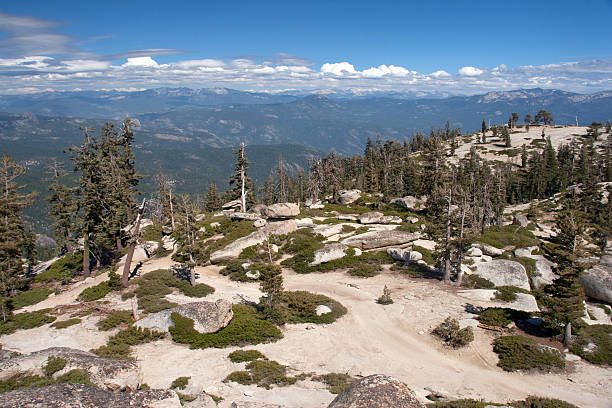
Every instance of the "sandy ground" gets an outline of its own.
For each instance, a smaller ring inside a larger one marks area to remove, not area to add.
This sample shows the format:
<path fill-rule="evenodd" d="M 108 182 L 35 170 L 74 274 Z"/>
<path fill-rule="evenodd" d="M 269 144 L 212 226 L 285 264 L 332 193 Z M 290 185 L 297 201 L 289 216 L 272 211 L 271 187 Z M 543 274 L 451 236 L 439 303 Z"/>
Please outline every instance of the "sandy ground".
<path fill-rule="evenodd" d="M 603 368 L 579 362 L 570 364 L 566 372 L 559 374 L 538 374 L 506 373 L 497 367 L 497 358 L 490 347 L 495 334 L 481 329 L 475 329 L 475 341 L 463 350 L 447 349 L 428 333 L 447 316 L 462 318 L 466 301 L 436 280 L 416 280 L 388 270 L 377 277 L 366 279 L 352 277 L 340 272 L 300 275 L 284 270 L 285 286 L 289 290 L 306 290 L 327 295 L 341 302 L 348 310 L 348 314 L 332 325 L 290 325 L 283 329 L 284 338 L 275 343 L 246 347 L 259 350 L 271 359 L 291 367 L 295 373 L 312 373 L 347 372 L 353 375 L 386 374 L 402 379 L 421 398 L 433 391 L 457 398 L 467 397 L 502 402 L 538 395 L 563 399 L 584 408 L 612 407 L 612 367 Z M 243 369 L 244 364 L 231 363 L 226 355 L 237 348 L 194 350 L 166 339 L 133 348 L 142 367 L 143 381 L 153 388 L 167 388 L 174 379 L 180 376 L 190 376 L 208 392 L 225 398 L 219 407 L 226 408 L 235 400 L 258 400 L 305 408 L 326 407 L 334 397 L 318 382 L 302 381 L 291 387 L 266 389 L 221 382 L 231 372 Z M 99 332 L 94 325 L 98 318 L 94 316 L 68 329 L 56 330 L 47 326 L 18 332 L 0 339 L 5 348 L 26 352 L 53 346 L 65 346 L 88 350 L 102 345 L 113 332 Z M 233 282 L 218 273 L 219 267 L 210 266 L 196 269 L 200 275 L 199 281 L 217 288 L 210 300 L 224 298 L 236 302 L 242 297 L 256 301 L 260 295 L 257 284 Z M 42 302 L 38 308 L 51 307 L 72 302 L 83 289 L 83 285 Z M 391 289 L 395 304 L 384 306 L 375 303 L 385 284 Z M 166 267 L 172 263 L 169 258 L 149 260 L 142 268 L 144 272 Z M 116 308 L 129 309 L 129 302 L 122 302 L 118 295 L 108 296 L 109 304 Z M 169 295 L 169 300 L 184 303 L 194 300 L 180 295 Z"/>

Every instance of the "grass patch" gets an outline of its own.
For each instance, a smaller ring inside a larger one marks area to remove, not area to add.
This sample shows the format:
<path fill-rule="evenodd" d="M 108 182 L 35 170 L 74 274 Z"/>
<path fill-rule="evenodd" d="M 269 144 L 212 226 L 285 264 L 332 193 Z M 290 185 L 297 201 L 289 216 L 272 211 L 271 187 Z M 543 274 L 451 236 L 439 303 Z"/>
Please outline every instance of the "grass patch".
<path fill-rule="evenodd" d="M 512 225 L 505 226 L 491 226 L 480 239 L 481 242 L 495 247 L 501 249 L 507 246 L 512 246 L 519 248 L 534 246 L 538 246 L 540 242 L 533 234 L 532 232 L 520 226 Z"/>
<path fill-rule="evenodd" d="M 131 354 L 131 346 L 151 342 L 164 337 L 166 333 L 157 332 L 147 329 L 143 329 L 131 326 L 110 337 L 106 345 L 90 351 L 100 357 L 106 358 L 126 360 L 132 359 Z"/>
<path fill-rule="evenodd" d="M 527 370 L 535 369 L 542 370 L 548 370 L 554 367 L 565 368 L 563 356 L 558 350 L 542 346 L 533 339 L 522 336 L 502 336 L 495 340 L 493 344 L 493 350 L 498 354 L 499 358 L 498 366 L 506 371 Z"/>
<path fill-rule="evenodd" d="M 222 382 L 228 382 L 232 381 L 245 385 L 255 384 L 259 387 L 270 389 L 272 385 L 283 386 L 294 384 L 297 378 L 287 376 L 287 367 L 275 361 L 263 360 L 256 360 L 248 363 L 245 371 L 239 371 L 229 374 Z"/>
<path fill-rule="evenodd" d="M 574 344 L 571 348 L 572 352 L 578 355 L 592 364 L 605 365 L 603 364 L 612 365 L 612 326 L 608 325 L 601 325 L 597 324 L 580 328 L 578 335 Z"/>
<path fill-rule="evenodd" d="M 177 306 L 177 304 L 167 301 L 164 296 L 172 293 L 173 289 L 177 289 L 187 296 L 202 298 L 214 292 L 214 288 L 202 283 L 192 286 L 188 282 L 173 275 L 171 271 L 163 269 L 159 269 L 148 273 L 134 280 L 131 284 L 137 286 L 133 292 L 138 298 L 138 304 L 140 309 L 149 313 L 154 313 Z M 128 294 L 124 294 L 121 298 L 127 298 Z"/>
<path fill-rule="evenodd" d="M 448 317 L 439 325 L 433 329 L 432 333 L 440 338 L 449 346 L 455 349 L 457 349 L 465 346 L 474 340 L 474 335 L 472 327 L 466 327 L 461 330 L 457 320 L 449 317 Z"/>
<path fill-rule="evenodd" d="M 122 288 L 121 283 L 121 279 L 118 274 L 111 271 L 109 274 L 109 279 L 97 285 L 87 288 L 80 293 L 78 297 L 78 301 L 86 302 L 98 300 L 104 297 L 112 291 L 119 290 Z"/>
<path fill-rule="evenodd" d="M 280 331 L 274 324 L 259 317 L 256 310 L 252 307 L 246 305 L 238 304 L 233 306 L 233 317 L 229 324 L 224 328 L 215 333 L 203 334 L 196 331 L 193 327 L 193 320 L 183 317 L 176 313 L 171 314 L 175 326 L 169 329 L 174 342 L 189 344 L 192 349 L 199 348 L 208 348 L 210 347 L 221 348 L 233 345 L 239 346 L 249 344 L 259 344 L 274 341 L 283 337 Z"/>
<path fill-rule="evenodd" d="M 112 329 L 122 324 L 128 324 L 132 322 L 132 312 L 127 310 L 122 310 L 118 311 L 114 311 L 109 315 L 105 318 L 99 321 L 97 325 L 100 330 L 107 331 Z"/>
<path fill-rule="evenodd" d="M 315 294 L 305 291 L 284 291 L 280 307 L 287 323 L 304 323 L 327 324 L 332 323 L 348 312 L 346 308 L 338 302 L 322 294 Z M 316 313 L 316 309 L 320 304 L 331 308 L 331 313 L 322 314 L 319 317 Z"/>
<path fill-rule="evenodd" d="M 525 289 L 513 286 L 502 286 L 495 288 L 497 289 L 494 294 L 494 298 L 506 302 L 512 302 L 518 299 L 516 293 L 523 293 L 530 294 L 530 291 Z"/>
<path fill-rule="evenodd" d="M 172 381 L 171 385 L 170 386 L 171 389 L 175 389 L 184 390 L 188 384 L 189 380 L 192 377 L 183 376 L 179 377 Z"/>
<path fill-rule="evenodd" d="M 327 387 L 328 391 L 333 394 L 339 394 L 349 387 L 355 379 L 349 375 L 344 373 L 329 373 L 321 375 L 312 377 L 312 380 L 317 381 L 324 383 Z"/>
<path fill-rule="evenodd" d="M 82 265 L 83 259 L 82 252 L 76 252 L 67 254 L 55 262 L 44 271 L 37 275 L 34 279 L 35 282 L 45 282 L 58 281 L 64 283 L 66 283 L 82 270 Z"/>
<path fill-rule="evenodd" d="M 25 330 L 42 326 L 46 324 L 51 323 L 56 320 L 56 317 L 47 315 L 50 309 L 44 309 L 39 311 L 25 312 L 9 316 L 6 322 L 0 323 L 0 334 L 11 334 L 18 330 Z"/>
<path fill-rule="evenodd" d="M 228 355 L 229 360 L 234 363 L 238 363 L 257 360 L 258 359 L 268 359 L 262 353 L 256 350 L 236 350 Z"/>
<path fill-rule="evenodd" d="M 57 329 L 63 329 L 79 323 L 82 321 L 80 318 L 70 318 L 70 319 L 62 321 L 58 321 L 50 325 L 54 328 Z"/>
<path fill-rule="evenodd" d="M 17 309 L 27 306 L 31 305 L 36 304 L 46 299 L 54 291 L 46 288 L 41 287 L 39 288 L 34 288 L 20 293 L 11 299 L 11 304 L 12 308 Z"/>
<path fill-rule="evenodd" d="M 43 367 L 43 371 L 47 377 L 50 377 L 57 372 L 63 369 L 66 365 L 67 361 L 63 358 L 51 356 L 47 360 L 46 364 Z"/>
<path fill-rule="evenodd" d="M 507 327 L 510 323 L 529 319 L 531 317 L 529 313 L 505 308 L 488 308 L 478 315 L 478 319 L 480 323 L 490 326 Z"/>

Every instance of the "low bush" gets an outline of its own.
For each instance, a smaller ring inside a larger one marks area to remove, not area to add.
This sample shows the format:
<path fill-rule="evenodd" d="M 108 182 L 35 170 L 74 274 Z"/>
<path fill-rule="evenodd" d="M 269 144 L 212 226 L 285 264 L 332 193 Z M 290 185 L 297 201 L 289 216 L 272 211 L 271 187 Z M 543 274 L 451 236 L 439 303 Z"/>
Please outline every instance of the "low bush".
<path fill-rule="evenodd" d="M 494 404 L 480 400 L 468 399 L 457 399 L 459 400 L 445 401 L 438 401 L 431 403 L 426 404 L 427 407 L 432 408 L 485 408 Z"/>
<path fill-rule="evenodd" d="M 0 322 L 0 334 L 11 334 L 18 330 L 24 330 L 42 326 L 46 324 L 51 323 L 56 320 L 56 317 L 47 315 L 50 309 L 44 309 L 39 311 L 25 312 L 9 316 L 6 322 Z"/>
<path fill-rule="evenodd" d="M 151 342 L 164 337 L 165 333 L 158 332 L 147 329 L 143 329 L 131 326 L 114 335 L 109 338 L 106 345 L 90 351 L 100 357 L 107 358 L 128 360 L 133 358 L 130 357 L 131 350 L 130 346 Z"/>
<path fill-rule="evenodd" d="M 188 384 L 189 380 L 192 377 L 183 376 L 179 377 L 172 381 L 170 388 L 175 389 L 184 390 Z"/>
<path fill-rule="evenodd" d="M 513 402 L 509 405 L 515 408 L 579 408 L 574 405 L 561 400 L 532 396 L 528 396 L 525 400 Z"/>
<path fill-rule="evenodd" d="M 34 288 L 20 293 L 11 299 L 11 305 L 13 309 L 19 309 L 23 307 L 31 305 L 36 304 L 46 299 L 53 291 L 53 290 L 41 287 L 37 288 Z"/>
<path fill-rule="evenodd" d="M 379 274 L 382 268 L 378 265 L 375 265 L 364 263 L 355 266 L 349 269 L 348 273 L 353 276 L 364 277 L 364 278 L 373 277 Z"/>
<path fill-rule="evenodd" d="M 505 302 L 512 302 L 518 299 L 517 298 L 516 293 L 525 293 L 529 294 L 530 292 L 525 289 L 513 286 L 502 286 L 496 287 L 496 291 L 494 294 L 494 298 Z"/>
<path fill-rule="evenodd" d="M 47 377 L 50 377 L 57 372 L 63 369 L 66 365 L 67 361 L 63 358 L 51 356 L 47 360 L 46 364 L 43 367 L 43 371 Z"/>
<path fill-rule="evenodd" d="M 598 324 L 580 328 L 575 342 L 571 348 L 572 352 L 578 355 L 589 362 L 595 364 L 612 365 L 612 326 L 608 325 Z"/>
<path fill-rule="evenodd" d="M 490 326 L 507 327 L 510 323 L 525 320 L 531 317 L 529 313 L 505 308 L 488 308 L 478 315 L 478 319 L 480 323 Z"/>
<path fill-rule="evenodd" d="M 446 344 L 455 349 L 460 348 L 465 346 L 474 340 L 474 335 L 472 327 L 466 327 L 461 330 L 457 320 L 449 317 L 447 317 L 444 322 L 437 326 L 432 332 L 435 335 L 441 338 Z"/>
<path fill-rule="evenodd" d="M 78 297 L 78 301 L 86 302 L 98 300 L 104 297 L 112 291 L 119 290 L 121 289 L 121 281 L 119 275 L 112 271 L 109 274 L 109 279 L 97 285 L 87 288 L 80 293 Z"/>
<path fill-rule="evenodd" d="M 284 318 L 287 323 L 304 323 L 327 324 L 332 323 L 345 314 L 347 310 L 342 304 L 324 295 L 311 293 L 306 291 L 285 291 L 282 296 L 281 307 Z M 331 308 L 331 313 L 317 315 L 316 309 L 320 304 Z"/>
<path fill-rule="evenodd" d="M 55 323 L 51 324 L 51 327 L 53 327 L 56 329 L 63 329 L 79 323 L 82 321 L 80 318 L 70 318 L 70 319 L 62 321 L 56 321 Z"/>
<path fill-rule="evenodd" d="M 140 238 L 144 241 L 155 241 L 160 242 L 163 236 L 162 229 L 162 225 L 158 223 L 154 223 L 146 226 L 141 230 Z"/>
<path fill-rule="evenodd" d="M 391 293 L 387 286 L 385 284 L 382 295 L 377 299 L 377 303 L 383 305 L 387 305 L 395 303 L 391 297 Z"/>
<path fill-rule="evenodd" d="M 565 368 L 565 362 L 563 356 L 558 350 L 543 346 L 538 343 L 533 339 L 522 336 L 503 336 L 496 339 L 493 344 L 493 350 L 498 354 L 499 358 L 498 366 L 506 371 L 527 370 L 535 369 L 546 370 L 554 367 Z"/>
<path fill-rule="evenodd" d="M 233 317 L 228 326 L 214 333 L 204 334 L 197 332 L 193 327 L 193 320 L 183 317 L 176 313 L 171 314 L 175 326 L 170 328 L 170 332 L 175 342 L 189 344 L 191 348 L 208 348 L 210 347 L 221 348 L 232 345 L 239 346 L 249 344 L 257 344 L 274 341 L 282 338 L 282 334 L 275 325 L 259 317 L 256 310 L 252 307 L 246 305 L 238 304 L 233 306 Z"/>
<path fill-rule="evenodd" d="M 132 312 L 127 310 L 121 310 L 117 311 L 114 311 L 109 315 L 105 318 L 99 321 L 97 325 L 100 330 L 107 331 L 112 329 L 122 324 L 128 324 L 132 322 Z"/>
<path fill-rule="evenodd" d="M 237 363 L 257 360 L 258 359 L 266 359 L 265 355 L 260 352 L 256 350 L 237 350 L 227 355 L 231 362 Z"/>
<path fill-rule="evenodd" d="M 534 246 L 538 246 L 540 242 L 532 232 L 523 227 L 515 225 L 507 225 L 505 226 L 493 226 L 488 229 L 480 240 L 482 242 L 500 249 L 509 246 L 513 246 L 520 248 Z"/>
<path fill-rule="evenodd" d="M 437 263 L 437 259 L 434 256 L 434 252 L 426 248 L 416 245 L 415 244 L 412 248 L 413 251 L 416 251 L 422 254 L 422 260 L 428 264 L 429 265 L 434 265 Z"/>
<path fill-rule="evenodd" d="M 42 387 L 54 384 L 54 380 L 46 377 L 18 374 L 16 375 L 4 380 L 0 380 L 0 393 L 3 393 L 16 390 L 28 388 L 35 388 Z"/>
<path fill-rule="evenodd" d="M 245 385 L 255 384 L 259 387 L 270 389 L 272 385 L 284 386 L 294 384 L 297 378 L 291 377 L 287 377 L 287 367 L 282 365 L 275 361 L 263 360 L 255 360 L 248 363 L 245 371 L 240 371 L 229 374 L 223 381 L 226 382 L 232 381 Z"/>
<path fill-rule="evenodd" d="M 66 283 L 82 270 L 83 257 L 81 252 L 76 252 L 67 254 L 55 262 L 44 271 L 37 275 L 34 279 L 35 282 L 45 282 L 58 281 L 64 283 Z"/>
<path fill-rule="evenodd" d="M 475 274 L 471 274 L 467 275 L 464 275 L 461 286 L 468 288 L 477 289 L 491 289 L 495 287 L 495 284 L 490 281 Z"/>
<path fill-rule="evenodd" d="M 228 261 L 225 267 L 219 273 L 224 276 L 228 276 L 231 280 L 243 282 L 251 282 L 257 281 L 246 276 L 247 271 L 254 272 L 257 268 L 258 264 L 252 264 L 247 270 L 241 266 L 245 263 L 245 259 L 239 259 L 241 258 Z"/>
<path fill-rule="evenodd" d="M 57 378 L 56 381 L 58 383 L 66 383 L 81 384 L 86 385 L 92 387 L 96 387 L 95 384 L 91 382 L 89 373 L 87 371 L 80 369 L 73 369 L 62 375 Z"/>
<path fill-rule="evenodd" d="M 330 373 L 326 374 L 312 377 L 312 380 L 321 382 L 325 384 L 329 392 L 335 394 L 339 394 L 349 387 L 355 379 L 349 375 L 344 373 Z"/>

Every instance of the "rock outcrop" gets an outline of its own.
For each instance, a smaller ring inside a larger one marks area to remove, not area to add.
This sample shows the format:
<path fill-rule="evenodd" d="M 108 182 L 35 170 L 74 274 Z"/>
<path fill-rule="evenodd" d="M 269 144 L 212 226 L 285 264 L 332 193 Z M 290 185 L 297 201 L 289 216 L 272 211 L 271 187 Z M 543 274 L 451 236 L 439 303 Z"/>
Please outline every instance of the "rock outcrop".
<path fill-rule="evenodd" d="M 260 215 L 256 213 L 238 212 L 230 212 L 232 213 L 228 213 L 229 218 L 233 220 L 244 220 L 255 221 L 260 219 L 261 217 Z"/>
<path fill-rule="evenodd" d="M 101 407 L 124 408 L 144 407 L 149 408 L 177 408 L 181 406 L 178 396 L 175 392 L 167 390 L 154 390 L 130 391 L 118 393 L 79 384 L 62 383 L 43 387 L 18 390 L 0 394 L 0 406 L 4 407 L 21 408 L 97 408 Z"/>
<path fill-rule="evenodd" d="M 375 212 L 370 212 L 364 213 L 359 216 L 359 224 L 386 224 L 393 223 L 400 224 L 402 221 L 400 217 L 394 216 L 384 216 L 383 213 L 374 211 Z"/>
<path fill-rule="evenodd" d="M 417 251 L 412 251 L 400 248 L 387 248 L 387 252 L 393 259 L 397 261 L 404 262 L 418 261 L 422 259 L 422 254 Z"/>
<path fill-rule="evenodd" d="M 482 243 L 476 243 L 472 245 L 472 247 L 477 248 L 481 250 L 483 254 L 490 256 L 500 256 L 503 254 L 503 250 L 495 247 L 494 246 Z"/>
<path fill-rule="evenodd" d="M 338 203 L 343 205 L 350 204 L 358 200 L 361 196 L 361 191 L 357 189 L 352 189 L 354 190 L 343 190 L 339 191 Z"/>
<path fill-rule="evenodd" d="M 91 353 L 76 349 L 61 347 L 54 347 L 6 359 L 0 360 L 0 380 L 4 380 L 18 374 L 44 375 L 42 368 L 46 363 L 49 357 L 58 357 L 67 361 L 64 368 L 56 373 L 56 377 L 74 369 L 82 369 L 89 373 L 91 381 L 98 387 L 114 390 L 137 389 L 141 377 L 140 368 L 137 362 L 133 361 L 109 359 L 99 357 Z M 0 402 L 0 406 L 11 406 L 3 405 Z"/>
<path fill-rule="evenodd" d="M 488 262 L 479 263 L 474 273 L 488 280 L 497 286 L 513 286 L 525 289 L 530 290 L 529 280 L 525 268 L 519 262 L 503 259 L 499 259 Z"/>
<path fill-rule="evenodd" d="M 587 296 L 607 303 L 612 304 L 612 264 L 604 255 L 599 264 L 589 269 L 581 274 L 579 280 Z"/>
<path fill-rule="evenodd" d="M 423 404 L 419 402 L 412 391 L 403 383 L 396 379 L 384 375 L 376 374 L 364 378 L 355 382 L 333 400 L 327 408 L 426 408 Z"/>
<path fill-rule="evenodd" d="M 287 220 L 285 221 L 271 222 L 260 229 L 244 237 L 240 238 L 229 244 L 224 248 L 213 252 L 209 257 L 212 264 L 227 260 L 237 258 L 245 248 L 263 243 L 271 235 L 276 234 L 281 235 L 288 234 L 297 230 L 297 225 L 295 220 Z"/>
<path fill-rule="evenodd" d="M 381 248 L 391 246 L 403 245 L 416 240 L 420 237 L 420 234 L 411 232 L 392 230 L 383 230 L 381 231 L 374 231 L 356 235 L 344 239 L 341 242 L 349 246 L 354 246 L 364 250 L 368 249 Z"/>
<path fill-rule="evenodd" d="M 300 213 L 299 205 L 295 203 L 276 203 L 268 206 L 265 210 L 265 215 L 269 218 L 278 219 L 293 218 L 299 215 Z"/>
<path fill-rule="evenodd" d="M 201 333 L 214 333 L 227 326 L 233 317 L 232 304 L 226 300 L 220 299 L 215 302 L 196 302 L 182 305 L 155 313 L 149 315 L 133 324 L 138 327 L 159 331 L 168 331 L 174 324 L 171 318 L 171 313 L 177 313 L 182 316 L 193 320 L 195 330 Z"/>
<path fill-rule="evenodd" d="M 525 215 L 521 214 L 518 214 L 513 217 L 513 225 L 518 225 L 522 227 L 527 227 L 528 223 L 529 225 L 529 221 L 528 219 Z"/>
<path fill-rule="evenodd" d="M 416 211 L 424 209 L 426 204 L 426 197 L 419 198 L 412 196 L 407 196 L 402 198 L 396 198 L 391 200 L 390 203 L 395 204 L 404 208 L 412 211 Z"/>
<path fill-rule="evenodd" d="M 309 266 L 316 266 L 326 262 L 342 258 L 346 255 L 347 245 L 340 243 L 332 243 L 334 244 L 329 244 L 320 249 L 315 251 L 314 256 L 314 261 L 309 264 Z"/>

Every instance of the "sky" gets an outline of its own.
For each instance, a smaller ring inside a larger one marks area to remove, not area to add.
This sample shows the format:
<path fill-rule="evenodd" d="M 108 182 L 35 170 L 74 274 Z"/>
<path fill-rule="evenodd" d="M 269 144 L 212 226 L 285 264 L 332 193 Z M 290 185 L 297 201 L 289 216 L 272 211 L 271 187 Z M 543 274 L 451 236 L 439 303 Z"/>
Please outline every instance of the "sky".
<path fill-rule="evenodd" d="M 612 89 L 612 0 L 506 1 L 497 0 L 399 1 L 239 1 L 85 1 L 59 0 L 55 1 L 5 0 L 0 7 L 0 94 L 15 94 L 46 91 L 106 89 L 141 89 L 163 87 L 225 87 L 244 90 L 281 91 L 295 89 L 305 91 L 324 90 L 393 91 L 429 94 L 475 94 L 489 91 L 539 87 L 586 93 Z"/>

